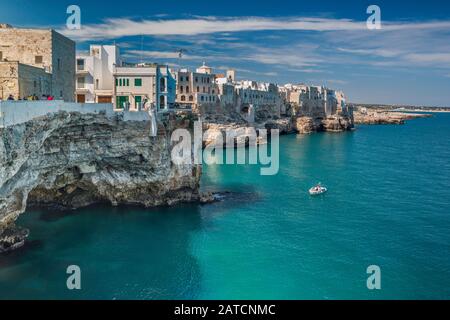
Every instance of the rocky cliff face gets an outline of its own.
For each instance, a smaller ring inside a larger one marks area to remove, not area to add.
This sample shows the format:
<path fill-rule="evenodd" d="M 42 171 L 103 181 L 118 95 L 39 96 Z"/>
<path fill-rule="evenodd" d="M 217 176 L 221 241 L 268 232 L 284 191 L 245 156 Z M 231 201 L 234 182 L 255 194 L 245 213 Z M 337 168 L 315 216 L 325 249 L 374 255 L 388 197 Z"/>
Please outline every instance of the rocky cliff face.
<path fill-rule="evenodd" d="M 405 123 L 405 121 L 414 119 L 419 118 L 428 118 L 433 116 L 429 114 L 400 113 L 402 112 L 391 112 L 383 110 L 372 110 L 370 111 L 362 112 L 358 111 L 354 112 L 354 118 L 356 124 L 363 124 L 374 125 L 387 124 L 400 125 Z"/>
<path fill-rule="evenodd" d="M 0 252 L 14 249 L 23 244 L 28 232 L 16 226 L 15 221 L 26 209 L 28 205 L 47 205 L 65 208 L 77 208 L 100 202 L 107 202 L 113 205 L 124 204 L 137 204 L 147 206 L 165 205 L 185 201 L 199 201 L 199 183 L 201 172 L 201 165 L 174 165 L 171 161 L 170 132 L 177 127 L 190 125 L 187 121 L 178 122 L 172 119 L 164 125 L 160 122 L 157 137 L 150 137 L 150 121 L 124 121 L 117 117 L 109 117 L 105 115 L 58 112 L 22 124 L 0 129 Z"/>
<path fill-rule="evenodd" d="M 315 118 L 303 116 L 296 118 L 294 126 L 297 132 L 304 134 L 315 132 L 323 131 L 330 132 L 340 132 L 347 131 L 352 129 L 354 125 L 352 119 L 345 117 L 335 116 L 337 117 L 329 117 L 324 119 L 320 118 Z"/>

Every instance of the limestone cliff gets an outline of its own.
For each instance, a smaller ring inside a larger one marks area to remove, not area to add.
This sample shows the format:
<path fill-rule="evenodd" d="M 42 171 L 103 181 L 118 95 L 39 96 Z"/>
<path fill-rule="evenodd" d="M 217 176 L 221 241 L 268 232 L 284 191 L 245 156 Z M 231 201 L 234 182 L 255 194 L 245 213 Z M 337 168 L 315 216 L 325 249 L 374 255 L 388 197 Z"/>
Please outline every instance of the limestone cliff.
<path fill-rule="evenodd" d="M 179 202 L 199 200 L 199 183 L 201 172 L 201 165 L 174 165 L 171 161 L 171 151 L 170 134 L 173 129 L 182 126 L 189 127 L 189 121 L 172 119 L 159 124 L 157 137 L 150 136 L 151 126 L 150 121 L 124 121 L 119 114 L 113 117 L 102 114 L 83 114 L 75 112 L 70 113 L 61 111 L 36 118 L 21 124 L 0 128 L 0 252 L 13 249 L 23 244 L 28 232 L 15 226 L 15 221 L 26 209 L 28 205 L 48 205 L 66 208 L 77 208 L 100 202 L 107 202 L 113 205 L 124 204 L 137 204 L 146 206 L 169 205 Z"/>
<path fill-rule="evenodd" d="M 351 118 L 338 116 L 334 117 L 328 117 L 324 119 L 320 118 L 315 118 L 302 116 L 302 117 L 296 117 L 294 126 L 297 132 L 305 134 L 315 132 L 325 131 L 328 132 L 341 132 L 351 130 L 354 126 Z"/>
<path fill-rule="evenodd" d="M 372 125 L 387 124 L 400 125 L 405 123 L 405 121 L 420 118 L 428 118 L 433 116 L 429 114 L 406 113 L 398 112 L 388 111 L 380 109 L 380 110 L 375 109 L 362 112 L 359 110 L 354 112 L 354 118 L 356 124 L 365 124 Z"/>

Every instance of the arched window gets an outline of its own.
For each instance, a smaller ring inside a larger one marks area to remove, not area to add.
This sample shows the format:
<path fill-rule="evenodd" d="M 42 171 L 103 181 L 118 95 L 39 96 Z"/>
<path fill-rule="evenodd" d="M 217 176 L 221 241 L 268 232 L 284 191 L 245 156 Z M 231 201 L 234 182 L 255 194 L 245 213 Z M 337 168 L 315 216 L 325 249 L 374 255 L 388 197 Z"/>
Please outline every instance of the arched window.
<path fill-rule="evenodd" d="M 166 83 L 165 78 L 161 78 L 160 81 L 160 91 L 164 92 L 165 90 L 166 92 Z"/>
<path fill-rule="evenodd" d="M 185 101 L 186 99 L 184 95 L 181 96 L 181 101 Z"/>
<path fill-rule="evenodd" d="M 180 93 L 183 93 L 183 86 L 180 86 Z"/>
<path fill-rule="evenodd" d="M 189 86 L 186 86 L 186 93 L 189 93 Z"/>
<path fill-rule="evenodd" d="M 201 92 L 200 91 L 200 87 L 198 85 L 197 87 L 197 93 Z"/>
<path fill-rule="evenodd" d="M 189 97 L 189 101 L 193 101 L 193 96 L 191 94 Z"/>

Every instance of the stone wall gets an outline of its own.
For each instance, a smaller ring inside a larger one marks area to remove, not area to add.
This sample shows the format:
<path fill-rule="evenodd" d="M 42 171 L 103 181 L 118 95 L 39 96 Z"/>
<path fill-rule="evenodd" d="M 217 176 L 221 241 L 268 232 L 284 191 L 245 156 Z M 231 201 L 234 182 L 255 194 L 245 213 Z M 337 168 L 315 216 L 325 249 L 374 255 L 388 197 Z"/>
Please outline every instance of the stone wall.
<path fill-rule="evenodd" d="M 50 72 L 52 65 L 52 35 L 51 30 L 31 29 L 5 28 L 0 29 L 0 50 L 2 53 L 3 58 L 9 61 L 16 61 L 37 67 L 43 68 Z M 42 63 L 36 63 L 36 56 L 42 56 Z"/>
<path fill-rule="evenodd" d="M 76 55 L 75 42 L 52 30 L 52 73 L 52 84 L 53 96 L 58 98 L 62 97 L 66 101 L 74 101 L 75 95 L 75 73 L 76 75 L 75 67 Z"/>
<path fill-rule="evenodd" d="M 62 111 L 69 112 L 75 112 L 83 114 L 102 114 L 110 118 L 126 121 L 150 121 L 150 117 L 147 111 L 129 111 L 115 112 L 112 104 L 72 103 L 54 100 L 55 101 L 0 101 L 0 128 L 4 128 L 27 122 L 37 118 Z"/>
<path fill-rule="evenodd" d="M 18 62 L 0 62 L 0 100 L 5 100 L 10 96 L 8 95 L 13 95 L 16 99 L 19 95 L 18 70 Z"/>
<path fill-rule="evenodd" d="M 48 95 L 51 94 L 51 75 L 45 72 L 44 69 L 22 64 L 17 62 L 0 62 L 0 100 L 6 100 L 10 94 L 17 100 L 34 94 L 40 97 L 44 94 Z"/>
<path fill-rule="evenodd" d="M 52 82 L 51 75 L 45 72 L 43 69 L 18 63 L 19 77 L 18 81 L 19 89 L 19 98 L 23 98 L 34 94 L 40 97 L 45 94 L 46 95 L 51 95 Z"/>
<path fill-rule="evenodd" d="M 7 28 L 0 28 L 0 52 L 2 52 L 2 57 L 8 61 L 17 61 L 21 63 L 43 69 L 47 72 L 52 74 L 52 95 L 58 98 L 62 95 L 62 98 L 66 101 L 74 101 L 75 87 L 75 42 L 67 38 L 52 30 Z"/>

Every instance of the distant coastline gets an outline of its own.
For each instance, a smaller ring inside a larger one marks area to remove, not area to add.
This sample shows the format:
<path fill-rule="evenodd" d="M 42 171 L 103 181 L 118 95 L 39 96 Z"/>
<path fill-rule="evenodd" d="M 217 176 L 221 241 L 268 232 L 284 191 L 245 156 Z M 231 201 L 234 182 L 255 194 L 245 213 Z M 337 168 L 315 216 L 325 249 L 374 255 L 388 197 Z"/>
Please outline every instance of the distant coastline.
<path fill-rule="evenodd" d="M 374 104 L 361 103 L 350 103 L 348 104 L 356 109 L 363 108 L 381 110 L 387 111 L 408 112 L 422 112 L 439 113 L 443 112 L 445 113 L 450 112 L 450 107 L 432 106 L 422 106 L 400 105 Z"/>

